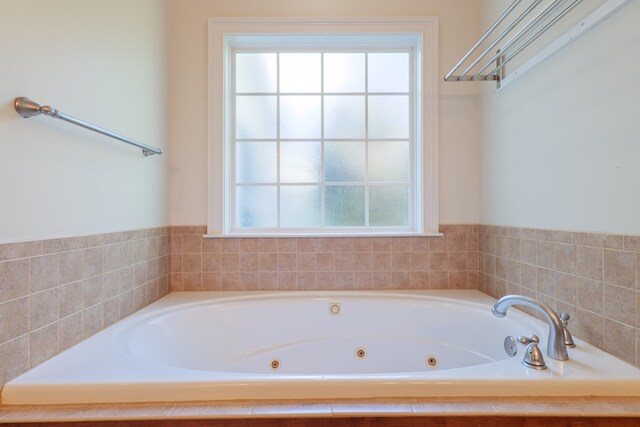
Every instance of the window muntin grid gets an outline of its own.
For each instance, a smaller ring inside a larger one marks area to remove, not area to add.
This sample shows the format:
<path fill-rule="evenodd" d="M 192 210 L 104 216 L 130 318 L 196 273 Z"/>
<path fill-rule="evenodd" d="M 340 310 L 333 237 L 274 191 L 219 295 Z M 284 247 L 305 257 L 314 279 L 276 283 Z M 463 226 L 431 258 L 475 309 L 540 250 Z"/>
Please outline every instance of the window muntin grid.
<path fill-rule="evenodd" d="M 232 230 L 337 231 L 351 229 L 410 231 L 414 228 L 415 170 L 413 52 L 407 49 L 363 50 L 271 50 L 267 51 L 238 49 L 232 52 L 232 94 L 231 99 L 232 125 L 230 189 Z M 335 62 L 351 65 L 351 73 L 336 73 Z M 395 79 L 389 79 L 389 73 L 395 73 Z"/>

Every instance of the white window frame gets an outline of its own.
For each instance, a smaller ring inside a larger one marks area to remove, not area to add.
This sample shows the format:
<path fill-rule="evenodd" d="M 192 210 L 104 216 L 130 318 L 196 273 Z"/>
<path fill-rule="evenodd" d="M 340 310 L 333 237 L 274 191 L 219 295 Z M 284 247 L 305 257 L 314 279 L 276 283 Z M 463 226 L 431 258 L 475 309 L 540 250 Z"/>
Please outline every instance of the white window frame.
<path fill-rule="evenodd" d="M 208 235 L 223 236 L 332 236 L 364 235 L 371 236 L 394 235 L 438 235 L 438 219 L 437 96 L 438 83 L 437 72 L 437 19 L 433 17 L 416 18 L 310 19 L 257 19 L 209 18 L 208 129 Z M 415 107 L 422 118 L 414 127 L 415 148 L 414 161 L 416 191 L 414 203 L 409 214 L 414 216 L 413 229 L 399 232 L 393 231 L 388 232 L 368 229 L 360 230 L 345 228 L 344 232 L 333 229 L 329 232 L 299 233 L 284 229 L 275 229 L 263 232 L 233 230 L 229 210 L 228 177 L 225 172 L 230 170 L 231 156 L 226 155 L 227 145 L 231 138 L 230 112 L 225 110 L 230 103 L 230 51 L 239 40 L 280 35 L 336 35 L 378 39 L 382 36 L 403 34 L 412 35 L 417 44 L 415 52 L 416 69 L 423 78 L 415 77 Z"/>

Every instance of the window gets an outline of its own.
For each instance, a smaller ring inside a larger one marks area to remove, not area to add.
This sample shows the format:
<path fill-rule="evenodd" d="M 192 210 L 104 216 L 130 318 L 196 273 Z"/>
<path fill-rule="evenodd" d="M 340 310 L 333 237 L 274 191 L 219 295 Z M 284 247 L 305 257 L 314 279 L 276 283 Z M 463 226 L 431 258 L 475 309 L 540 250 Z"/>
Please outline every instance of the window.
<path fill-rule="evenodd" d="M 210 234 L 266 235 L 351 234 L 419 234 L 437 231 L 435 122 L 435 57 L 433 20 L 347 24 L 336 22 L 319 26 L 288 21 L 280 22 L 211 20 L 211 84 L 210 175 Z"/>

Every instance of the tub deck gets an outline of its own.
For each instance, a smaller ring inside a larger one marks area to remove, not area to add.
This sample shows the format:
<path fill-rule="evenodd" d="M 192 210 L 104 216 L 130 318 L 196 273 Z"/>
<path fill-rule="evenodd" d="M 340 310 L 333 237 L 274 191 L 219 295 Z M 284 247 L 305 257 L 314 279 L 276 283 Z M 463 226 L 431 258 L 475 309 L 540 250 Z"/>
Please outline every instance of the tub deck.
<path fill-rule="evenodd" d="M 291 426 L 315 426 L 334 425 L 338 426 L 367 425 L 401 427 L 432 425 L 445 426 L 507 426 L 522 425 L 537 426 L 561 425 L 566 426 L 613 426 L 620 427 L 640 425 L 640 398 L 618 397 L 594 398 L 576 397 L 554 398 L 441 398 L 419 399 L 395 399 L 300 401 L 238 401 L 216 402 L 163 402 L 148 404 L 53 405 L 0 405 L 0 423 L 21 423 L 76 422 L 87 423 L 111 421 L 120 426 L 205 426 L 235 427 L 255 424 L 262 427 Z M 354 423 L 358 419 L 362 422 Z"/>

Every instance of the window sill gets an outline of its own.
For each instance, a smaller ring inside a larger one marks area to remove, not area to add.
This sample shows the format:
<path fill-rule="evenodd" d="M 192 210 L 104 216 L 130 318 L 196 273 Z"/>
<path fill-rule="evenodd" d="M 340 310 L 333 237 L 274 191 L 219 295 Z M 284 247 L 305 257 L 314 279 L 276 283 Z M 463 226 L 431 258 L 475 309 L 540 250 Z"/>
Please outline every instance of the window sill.
<path fill-rule="evenodd" d="M 284 233 L 262 233 L 246 234 L 242 233 L 226 234 L 206 234 L 202 236 L 206 239 L 213 238 L 342 238 L 340 237 L 349 238 L 373 238 L 396 237 L 442 237 L 444 233 L 408 233 L 395 232 L 391 233 L 292 233 L 288 234 Z"/>

